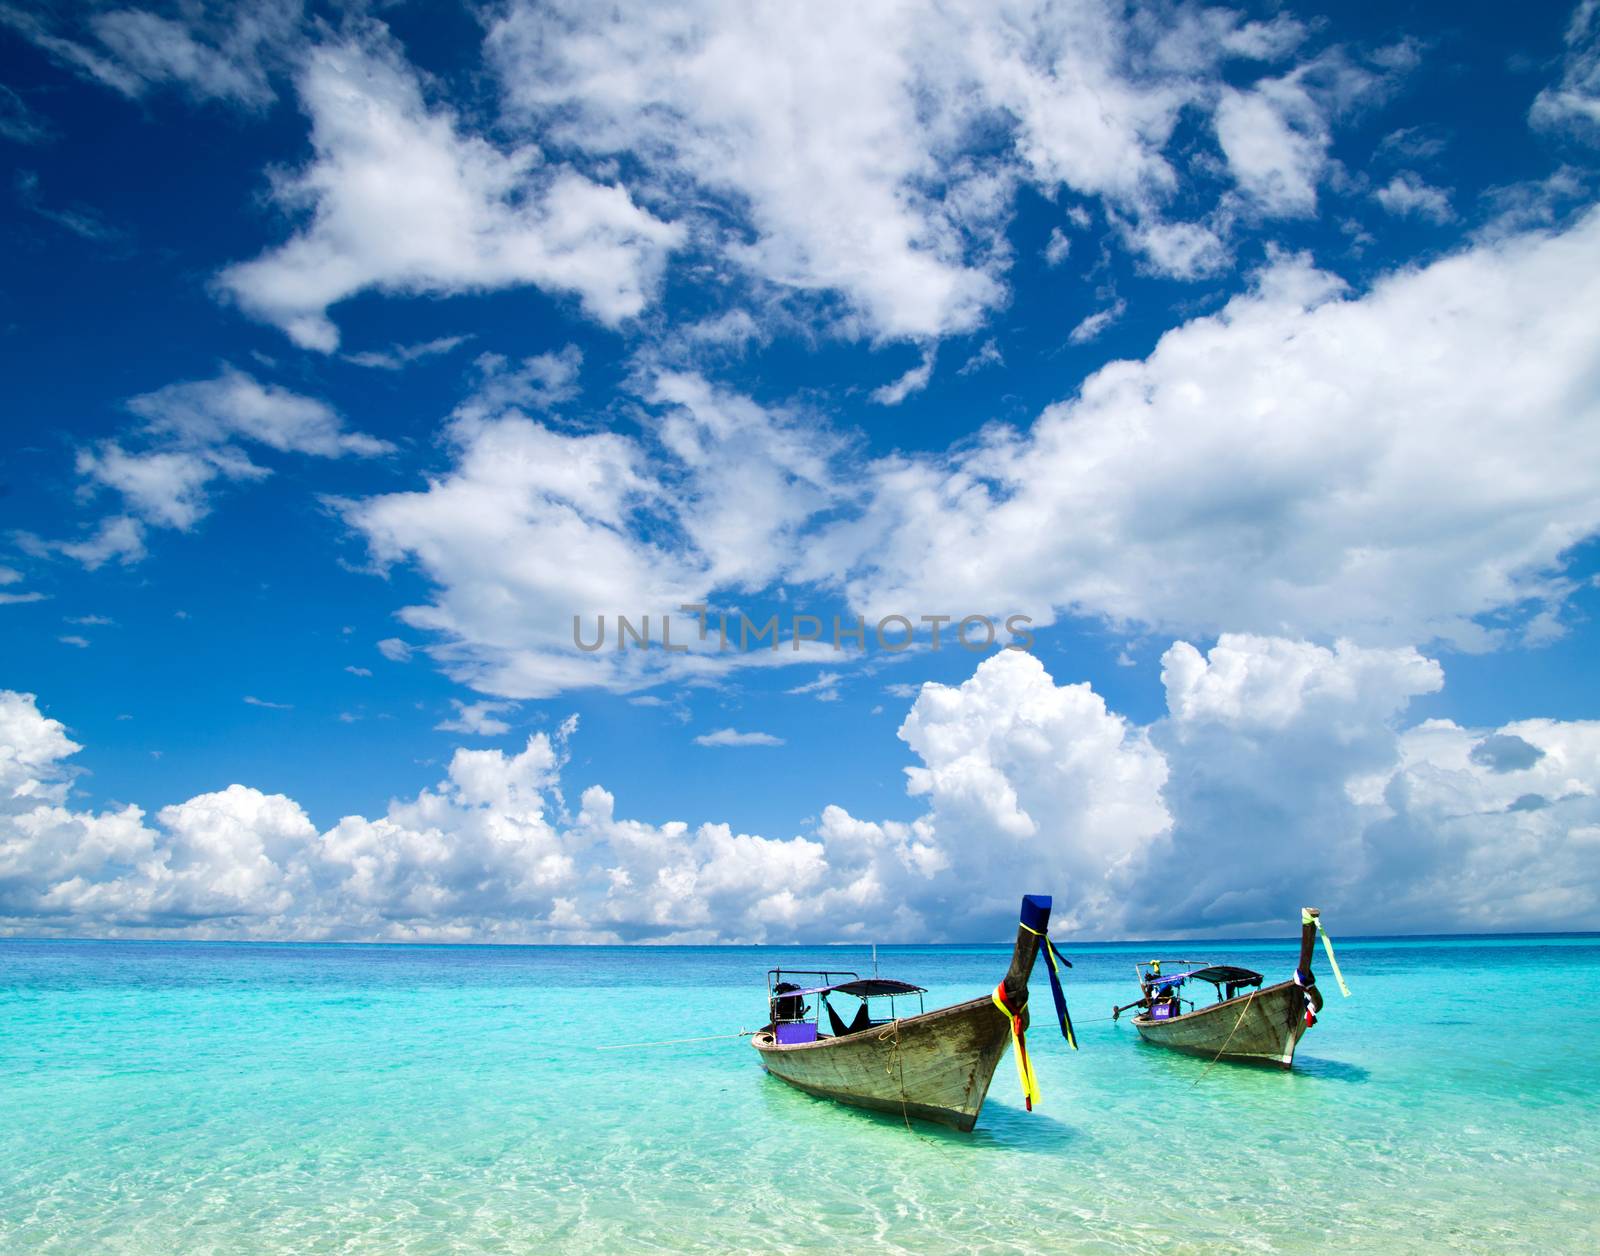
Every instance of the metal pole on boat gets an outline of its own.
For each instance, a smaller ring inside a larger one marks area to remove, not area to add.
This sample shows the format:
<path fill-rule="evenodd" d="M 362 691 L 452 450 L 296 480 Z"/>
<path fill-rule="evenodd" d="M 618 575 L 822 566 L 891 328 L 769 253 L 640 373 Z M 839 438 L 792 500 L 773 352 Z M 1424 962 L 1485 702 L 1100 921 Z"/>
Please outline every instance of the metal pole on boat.
<path fill-rule="evenodd" d="M 873 970 L 873 974 L 875 981 L 879 975 L 878 966 L 877 947 L 875 942 L 872 946 Z"/>

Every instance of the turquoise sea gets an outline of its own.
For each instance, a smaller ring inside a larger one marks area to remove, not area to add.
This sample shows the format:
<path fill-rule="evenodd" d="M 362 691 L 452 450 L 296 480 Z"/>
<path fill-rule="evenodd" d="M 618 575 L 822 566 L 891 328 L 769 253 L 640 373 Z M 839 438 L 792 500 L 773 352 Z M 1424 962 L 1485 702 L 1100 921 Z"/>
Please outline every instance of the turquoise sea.
<path fill-rule="evenodd" d="M 1161 953 L 1239 962 L 1278 978 L 1293 968 L 1295 942 L 1070 945 L 1069 995 L 1083 1049 L 1071 1053 L 1049 1026 L 1043 971 L 1035 973 L 1033 1047 L 1044 1103 L 1024 1113 L 1010 1056 L 1003 1060 L 977 1130 L 968 1136 L 838 1107 L 766 1077 L 747 1041 L 736 1037 L 629 1051 L 600 1051 L 609 1044 L 734 1033 L 764 1021 L 763 974 L 770 965 L 870 969 L 870 954 L 854 948 L 545 948 L 0 941 L 0 1248 L 7 1252 L 606 1252 L 871 1247 L 895 1252 L 1600 1251 L 1600 936 L 1334 940 L 1354 997 L 1343 999 L 1316 956 L 1328 1006 L 1288 1074 L 1187 1058 L 1141 1044 L 1131 1026 L 1100 1019 L 1130 995 L 1132 962 Z M 931 987 L 929 1007 L 991 990 L 1010 954 L 1008 946 L 880 948 L 881 972 Z"/>

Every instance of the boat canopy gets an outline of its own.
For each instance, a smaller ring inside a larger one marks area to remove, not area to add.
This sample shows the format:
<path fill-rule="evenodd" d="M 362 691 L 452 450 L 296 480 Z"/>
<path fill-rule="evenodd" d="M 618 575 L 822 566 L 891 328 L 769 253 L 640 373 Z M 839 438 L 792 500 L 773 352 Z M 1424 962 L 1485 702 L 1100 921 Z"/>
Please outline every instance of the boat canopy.
<path fill-rule="evenodd" d="M 789 992 L 797 996 L 819 995 L 837 992 L 858 997 L 863 999 L 876 997 L 895 996 L 926 992 L 925 988 L 892 979 L 868 978 L 815 987 Z"/>
<path fill-rule="evenodd" d="M 1163 990 L 1176 987 L 1190 979 L 1202 980 L 1217 986 L 1259 986 L 1263 979 L 1262 975 L 1251 970 L 1229 965 L 1211 965 L 1200 968 L 1150 979 L 1147 983 L 1152 990 Z"/>
<path fill-rule="evenodd" d="M 1225 965 L 1214 965 L 1191 972 L 1188 976 L 1217 985 L 1234 985 L 1238 986 L 1259 985 L 1263 979 L 1262 974 L 1240 967 Z"/>

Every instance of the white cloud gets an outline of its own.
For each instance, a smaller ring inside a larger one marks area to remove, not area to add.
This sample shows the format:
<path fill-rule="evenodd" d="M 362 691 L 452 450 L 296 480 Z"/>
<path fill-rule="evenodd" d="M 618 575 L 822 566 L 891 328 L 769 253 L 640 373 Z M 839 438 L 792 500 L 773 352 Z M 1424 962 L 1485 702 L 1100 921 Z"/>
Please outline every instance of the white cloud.
<path fill-rule="evenodd" d="M 1056 267 L 1066 260 L 1071 250 L 1071 239 L 1058 227 L 1053 227 L 1049 237 L 1043 254 L 1046 264 L 1051 267 Z"/>
<path fill-rule="evenodd" d="M 95 449 L 79 450 L 76 462 L 77 473 L 93 485 L 108 487 L 120 493 L 127 508 L 148 524 L 187 531 L 209 512 L 208 486 L 219 476 L 231 479 L 261 479 L 269 473 L 235 450 L 212 451 L 165 450 L 130 454 L 114 442 L 106 442 Z"/>
<path fill-rule="evenodd" d="M 90 642 L 85 638 L 79 635 L 64 635 L 57 638 L 61 643 L 72 646 L 76 648 L 88 648 Z"/>
<path fill-rule="evenodd" d="M 408 345 L 393 345 L 386 351 L 367 351 L 344 354 L 344 359 L 352 364 L 375 369 L 398 371 L 413 362 L 448 353 L 474 337 L 470 335 L 456 335 Z"/>
<path fill-rule="evenodd" d="M 414 72 L 389 42 L 374 35 L 367 44 L 322 45 L 311 52 L 297 83 L 303 107 L 311 120 L 314 157 L 302 170 L 279 180 L 274 193 L 283 204 L 311 208 L 310 222 L 287 243 L 222 273 L 218 283 L 252 316 L 277 325 L 302 347 L 328 352 L 337 348 L 340 334 L 326 312 L 331 305 L 369 289 L 405 294 L 445 294 L 528 285 L 578 296 L 587 314 L 612 327 L 642 312 L 658 281 L 667 253 L 682 240 L 682 231 L 637 206 L 623 188 L 596 183 L 567 167 L 549 165 L 533 145 L 506 152 L 465 130 L 448 106 L 429 107 Z"/>
<path fill-rule="evenodd" d="M 1004 358 L 996 340 L 991 337 L 958 368 L 958 376 L 965 376 L 991 366 L 1004 366 Z"/>
<path fill-rule="evenodd" d="M 579 396 L 583 354 L 576 345 L 568 345 L 561 350 L 528 357 L 515 366 L 500 354 L 481 354 L 473 364 L 476 379 L 472 393 L 453 413 L 458 420 L 471 420 L 492 417 L 509 409 L 532 410 L 552 410 Z"/>
<path fill-rule="evenodd" d="M 391 662 L 403 663 L 411 660 L 413 653 L 413 647 L 403 640 L 396 638 L 387 638 L 377 642 L 377 648 L 382 655 Z"/>
<path fill-rule="evenodd" d="M 971 886 L 963 901 L 952 900 L 952 910 L 973 922 L 1001 915 L 1021 883 L 1058 886 L 1071 913 L 1106 913 L 1099 884 L 1109 868 L 1119 865 L 1164 832 L 1170 820 L 1161 796 L 1168 768 L 1144 732 L 1110 711 L 1086 683 L 1056 687 L 1035 657 L 1018 651 L 1002 651 L 981 663 L 972 677 L 959 687 L 924 684 L 899 733 L 923 765 L 907 769 L 909 793 L 929 800 L 929 831 L 947 866 L 946 886 Z"/>
<path fill-rule="evenodd" d="M 368 678 L 372 676 L 372 671 L 367 668 L 352 665 L 348 665 L 343 669 L 348 673 L 360 677 Z"/>
<path fill-rule="evenodd" d="M 1215 116 L 1217 136 L 1236 182 L 1247 197 L 1265 212 L 1277 216 L 1304 216 L 1313 214 L 1331 137 L 1323 112 L 1305 86 L 1299 73 L 1264 81 L 1246 91 L 1224 88 Z"/>
<path fill-rule="evenodd" d="M 923 351 L 920 362 L 906 371 L 895 380 L 878 388 L 871 393 L 871 399 L 882 406 L 895 406 L 901 404 L 907 397 L 924 390 L 930 382 L 935 363 L 936 352 L 931 348 Z"/>
<path fill-rule="evenodd" d="M 90 570 L 95 570 L 115 558 L 125 566 L 145 558 L 144 527 L 138 520 L 128 515 L 116 515 L 103 518 L 93 535 L 77 542 L 48 541 L 29 534 L 19 534 L 18 542 L 27 552 L 40 556 L 60 553 L 77 560 Z"/>
<path fill-rule="evenodd" d="M 245 439 L 282 452 L 296 452 L 325 457 L 370 456 L 393 452 L 392 444 L 365 434 L 346 431 L 341 419 L 327 404 L 271 384 L 263 384 L 236 368 L 226 367 L 216 379 L 178 383 L 131 399 L 129 409 L 146 420 L 146 432 L 155 437 L 169 438 L 186 445 L 207 447 L 220 445 L 231 439 Z"/>
<path fill-rule="evenodd" d="M 787 694 L 795 696 L 809 695 L 822 702 L 831 702 L 840 700 L 839 687 L 843 678 L 837 670 L 819 674 L 816 679 L 786 690 Z"/>
<path fill-rule="evenodd" d="M 254 696 L 246 696 L 242 699 L 245 704 L 266 709 L 285 711 L 293 709 L 292 704 L 284 704 L 261 699 Z"/>
<path fill-rule="evenodd" d="M 784 739 L 760 731 L 742 732 L 728 727 L 694 737 L 695 744 L 711 747 L 730 747 L 757 746 L 770 747 L 784 745 Z"/>
<path fill-rule="evenodd" d="M 1589 139 L 1600 137 L 1600 0 L 1578 0 L 1565 33 L 1566 53 L 1559 82 L 1541 90 L 1531 108 L 1529 118 L 1534 127 L 1552 130 L 1570 129 Z"/>
<path fill-rule="evenodd" d="M 695 617 L 678 609 L 687 604 L 708 604 L 713 589 L 762 590 L 795 558 L 796 539 L 809 518 L 835 503 L 832 462 L 840 442 L 825 427 L 714 388 L 698 375 L 662 373 L 647 384 L 648 430 L 639 438 L 615 432 L 569 433 L 521 413 L 521 396 L 482 393 L 459 409 L 448 430 L 454 465 L 422 489 L 342 504 L 345 519 L 365 539 L 377 564 L 413 561 L 435 585 L 432 601 L 400 612 L 407 625 L 443 637 L 435 655 L 459 681 L 483 693 L 518 699 L 548 696 L 565 688 L 593 686 L 632 691 L 657 682 L 668 670 L 681 679 L 703 678 L 737 666 L 766 666 L 811 661 L 808 652 L 723 655 L 697 640 Z M 584 653 L 574 645 L 574 616 L 592 637 L 597 616 L 627 616 L 635 628 L 649 614 L 657 649 Z M 659 647 L 663 615 L 673 615 L 674 646 L 691 645 L 689 654 L 665 654 Z"/>
<path fill-rule="evenodd" d="M 4 586 L 19 584 L 23 579 L 22 573 L 10 567 L 0 566 L 0 606 L 32 603 L 46 599 L 48 595 L 35 591 L 23 592 L 3 591 Z"/>
<path fill-rule="evenodd" d="M 298 0 L 269 0 L 246 7 L 184 5 L 177 20 L 138 9 L 87 11 L 89 6 L 65 6 L 54 13 L 0 9 L 0 22 L 9 25 L 68 67 L 124 95 L 136 98 L 159 86 L 172 85 L 199 101 L 217 100 L 255 110 L 263 109 L 275 99 L 268 76 L 275 63 L 287 54 L 296 37 L 302 7 Z"/>
<path fill-rule="evenodd" d="M 862 820 L 825 805 L 811 835 L 782 841 L 737 833 L 726 825 L 622 820 L 610 792 L 591 784 L 570 819 L 559 795 L 575 719 L 517 752 L 456 750 L 441 783 L 373 819 L 350 815 L 320 834 L 294 801 L 237 784 L 161 810 L 152 826 L 136 806 L 103 814 L 66 808 L 75 742 L 26 695 L 0 691 L 0 928 L 36 932 L 221 936 L 565 940 L 956 940 L 1002 936 L 1020 886 L 1051 888 L 1062 929 L 1083 936 L 1147 936 L 1152 932 L 1282 931 L 1307 900 L 1349 931 L 1590 928 L 1600 907 L 1600 723 L 1523 719 L 1497 729 L 1466 729 L 1442 720 L 1401 728 L 1408 700 L 1439 688 L 1439 667 L 1416 653 L 1231 635 L 1205 654 L 1180 641 L 1163 664 L 1171 713 L 1145 729 L 1112 712 L 1086 684 L 1056 684 L 1033 656 L 1005 651 L 985 659 L 961 686 L 923 685 L 899 732 L 916 757 L 907 786 L 929 809 L 912 823 Z M 751 735 L 724 730 L 712 744 L 750 744 Z"/>
<path fill-rule="evenodd" d="M 1373 194 L 1382 207 L 1391 214 L 1400 217 L 1415 215 L 1437 223 L 1449 222 L 1454 216 L 1447 191 L 1428 184 L 1413 172 L 1403 171 L 1398 173 L 1384 186 Z"/>
<path fill-rule="evenodd" d="M 1076 345 L 1088 343 L 1096 339 L 1110 326 L 1119 320 L 1125 312 L 1127 303 L 1119 298 L 1113 305 L 1087 316 L 1076 325 L 1068 336 L 1069 343 Z"/>
<path fill-rule="evenodd" d="M 497 736 L 510 732 L 510 725 L 496 716 L 515 709 L 515 704 L 506 702 L 486 701 L 467 703 L 452 698 L 451 702 L 456 711 L 456 715 L 435 725 L 435 730 L 457 732 L 480 736 Z"/>
<path fill-rule="evenodd" d="M 326 403 L 256 379 L 229 366 L 215 379 L 176 383 L 130 399 L 127 407 L 144 421 L 137 435 L 146 448 L 129 450 L 116 438 L 77 451 L 76 470 L 83 480 L 79 496 L 86 501 L 102 489 L 111 489 L 122 497 L 122 512 L 104 519 L 96 536 L 76 542 L 30 540 L 37 552 L 67 554 L 93 569 L 115 557 L 127 564 L 145 557 L 145 525 L 188 531 L 210 512 L 210 490 L 217 480 L 252 481 L 266 478 L 271 471 L 254 463 L 236 442 L 246 441 L 276 450 L 326 457 L 390 453 L 392 444 L 345 428 L 342 419 Z"/>
<path fill-rule="evenodd" d="M 1600 528 L 1600 458 L 1586 456 L 1600 427 L 1596 342 L 1569 311 L 1600 306 L 1600 273 L 1586 262 L 1600 247 L 1600 214 L 1589 214 L 1564 232 L 1501 237 L 1421 268 L 1398 272 L 1357 296 L 1301 258 L 1280 256 L 1220 312 L 1169 331 L 1144 361 L 1111 363 L 1086 381 L 1076 399 L 1047 409 L 1026 433 L 991 428 L 975 446 L 947 458 L 892 456 L 869 468 L 874 485 L 862 517 L 830 525 L 792 578 L 845 580 L 852 607 L 871 616 L 909 606 L 956 605 L 1045 617 L 1062 610 L 1123 623 L 1205 634 L 1226 629 L 1352 637 L 1364 643 L 1413 643 L 1442 637 L 1477 649 L 1500 639 L 1479 617 L 1561 602 L 1571 590 L 1559 572 L 1570 547 Z"/>
<path fill-rule="evenodd" d="M 699 245 L 742 268 L 763 295 L 777 293 L 848 334 L 925 341 L 972 330 L 1007 297 L 1003 280 L 1012 258 L 1004 233 L 1017 187 L 1028 182 L 1052 197 L 1061 187 L 1100 201 L 1129 224 L 1122 237 L 1154 268 L 1194 278 L 1224 263 L 1227 251 L 1207 226 L 1158 222 L 1179 184 L 1167 152 L 1184 109 L 1211 110 L 1221 90 L 1220 67 L 1231 58 L 1276 59 L 1292 51 L 1305 31 L 1288 19 L 1249 24 L 1233 11 L 1182 5 L 1157 20 L 1132 20 L 1117 6 L 1087 1 L 1056 6 L 1004 3 L 813 5 L 781 11 L 716 0 L 666 8 L 637 1 L 611 6 L 517 2 L 494 23 L 488 43 L 511 112 L 539 134 L 603 160 L 625 155 L 640 168 L 639 189 L 652 202 L 685 206 Z"/>

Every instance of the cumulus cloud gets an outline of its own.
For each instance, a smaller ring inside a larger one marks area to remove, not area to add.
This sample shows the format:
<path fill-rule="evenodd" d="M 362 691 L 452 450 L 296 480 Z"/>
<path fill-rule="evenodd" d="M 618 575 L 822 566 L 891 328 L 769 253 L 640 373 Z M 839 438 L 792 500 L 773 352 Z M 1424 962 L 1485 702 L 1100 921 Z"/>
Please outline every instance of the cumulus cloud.
<path fill-rule="evenodd" d="M 658 371 L 639 380 L 638 430 L 597 432 L 527 413 L 571 394 L 556 360 L 488 368 L 446 427 L 449 466 L 416 490 L 339 503 L 378 566 L 411 563 L 431 582 L 429 600 L 400 612 L 454 679 L 494 698 L 528 699 L 593 685 L 634 692 L 668 676 L 694 682 L 736 667 L 808 660 L 803 655 L 718 657 L 691 636 L 689 653 L 576 649 L 572 621 L 650 613 L 656 642 L 668 613 L 683 645 L 681 605 L 718 605 L 781 585 L 836 591 L 869 620 L 922 605 L 1031 616 L 1038 627 L 1064 615 L 1095 617 L 1116 627 L 1207 635 L 1230 629 L 1391 645 L 1444 641 L 1479 650 L 1546 631 L 1574 587 L 1562 570 L 1572 546 L 1600 529 L 1600 472 L 1586 451 L 1597 420 L 1596 344 L 1566 312 L 1600 303 L 1600 280 L 1585 261 L 1600 245 L 1600 214 L 1588 213 L 1561 230 L 1504 233 L 1355 293 L 1302 255 L 1277 253 L 1222 310 L 1169 330 L 1144 360 L 1111 362 L 1023 431 L 996 423 L 946 453 L 897 453 L 871 462 L 848 458 L 852 439 L 808 408 L 759 404 L 690 372 Z"/>
<path fill-rule="evenodd" d="M 1235 180 L 1251 202 L 1273 216 L 1301 216 L 1313 214 L 1331 136 L 1323 111 L 1313 99 L 1298 73 L 1262 82 L 1247 91 L 1224 88 L 1215 115 L 1216 134 Z"/>
<path fill-rule="evenodd" d="M 1168 331 L 1147 359 L 1109 364 L 1088 379 L 1075 399 L 1048 408 L 1026 433 L 991 427 L 977 444 L 946 457 L 896 455 L 873 464 L 861 516 L 829 524 L 794 576 L 844 580 L 852 606 L 870 615 L 918 605 L 959 605 L 1028 613 L 1040 624 L 1056 610 L 1184 632 L 1235 630 L 1351 637 L 1366 643 L 1417 643 L 1440 637 L 1476 649 L 1500 639 L 1479 616 L 1558 604 L 1572 591 L 1561 571 L 1568 549 L 1600 528 L 1600 480 L 1588 451 L 1600 408 L 1594 384 L 1600 349 L 1569 311 L 1600 304 L 1600 278 L 1587 261 L 1600 246 L 1600 214 L 1589 213 L 1564 231 L 1508 235 L 1380 281 L 1360 295 L 1298 256 L 1279 255 L 1219 312 Z"/>
<path fill-rule="evenodd" d="M 796 539 L 809 519 L 836 501 L 833 462 L 842 442 L 825 427 L 714 387 L 699 375 L 663 371 L 644 385 L 650 423 L 645 434 L 572 431 L 524 413 L 530 398 L 516 388 L 483 387 L 457 409 L 447 431 L 454 465 L 422 489 L 343 503 L 340 509 L 380 566 L 410 560 L 434 582 L 434 600 L 401 611 L 405 623 L 443 638 L 434 656 L 460 681 L 486 694 L 523 700 L 586 685 L 631 691 L 657 682 L 667 673 L 693 680 L 737 666 L 766 666 L 811 661 L 808 652 L 722 655 L 699 639 L 695 617 L 679 607 L 708 604 L 713 589 L 761 590 L 794 558 Z M 657 645 L 668 613 L 685 654 L 638 650 L 583 653 L 574 646 L 575 616 L 592 637 L 597 619 L 650 616 Z"/>
<path fill-rule="evenodd" d="M 602 160 L 625 156 L 639 167 L 638 191 L 658 203 L 685 206 L 697 245 L 740 267 L 760 292 L 801 303 L 843 333 L 924 341 L 972 330 L 1005 299 L 1011 251 L 1003 236 L 1017 189 L 1027 183 L 1051 195 L 1064 187 L 1121 215 L 1124 241 L 1153 269 L 1194 278 L 1226 263 L 1226 251 L 1212 227 L 1189 221 L 1163 222 L 1179 185 L 1169 151 L 1182 112 L 1215 110 L 1223 93 L 1222 65 L 1264 62 L 1289 56 L 1306 34 L 1291 18 L 1251 23 L 1232 10 L 1177 4 L 1156 19 L 1092 0 L 1054 6 L 1012 3 L 817 5 L 781 11 L 716 0 L 684 6 L 519 3 L 495 20 L 487 43 L 510 111 L 539 134 Z M 1292 112 L 1299 80 L 1282 79 L 1277 118 Z M 1065 237 L 1052 238 L 1050 264 L 1065 256 Z M 1315 144 L 1319 161 L 1326 129 L 1319 111 Z M 1259 154 L 1249 168 L 1263 171 L 1272 154 Z"/>
<path fill-rule="evenodd" d="M 1591 928 L 1600 908 L 1600 723 L 1523 719 L 1493 730 L 1435 720 L 1404 727 L 1407 703 L 1443 683 L 1439 665 L 1414 651 L 1224 635 L 1208 653 L 1179 641 L 1163 659 L 1169 714 L 1143 728 L 1114 713 L 1087 684 L 1057 684 L 1030 654 L 996 653 L 960 685 L 924 684 L 899 730 L 917 762 L 907 769 L 908 792 L 927 806 L 914 822 L 864 820 L 825 804 L 809 834 L 777 841 L 717 824 L 622 819 L 611 791 L 589 784 L 572 816 L 560 793 L 576 721 L 530 737 L 520 751 L 456 750 L 442 782 L 376 817 L 347 816 L 320 833 L 295 801 L 238 784 L 159 810 L 78 811 L 67 805 L 76 745 L 31 695 L 0 691 L 0 929 L 217 936 L 567 940 L 956 940 L 1005 936 L 1020 888 L 1052 889 L 1062 928 L 1083 937 L 1287 930 L 1299 905 L 1314 901 L 1349 931 Z M 770 744 L 774 739 L 726 730 L 701 739 L 717 745 Z"/>
<path fill-rule="evenodd" d="M 366 41 L 317 46 L 309 55 L 297 81 L 302 105 L 311 120 L 314 157 L 303 169 L 278 181 L 274 194 L 284 205 L 310 209 L 309 223 L 284 244 L 254 260 L 226 268 L 217 282 L 250 315 L 281 327 L 299 346 L 329 352 L 338 347 L 339 334 L 327 308 L 364 290 L 435 295 L 529 285 L 578 297 L 589 316 L 614 326 L 642 312 L 658 281 L 668 252 L 680 242 L 683 232 L 639 207 L 622 187 L 592 181 L 569 167 L 549 164 L 532 144 L 507 151 L 465 131 L 452 109 L 427 104 L 415 73 L 386 36 L 374 31 Z"/>

